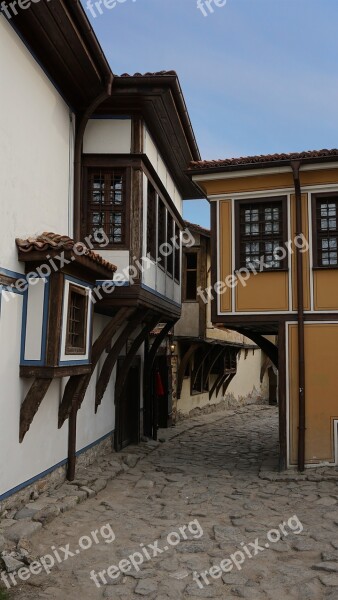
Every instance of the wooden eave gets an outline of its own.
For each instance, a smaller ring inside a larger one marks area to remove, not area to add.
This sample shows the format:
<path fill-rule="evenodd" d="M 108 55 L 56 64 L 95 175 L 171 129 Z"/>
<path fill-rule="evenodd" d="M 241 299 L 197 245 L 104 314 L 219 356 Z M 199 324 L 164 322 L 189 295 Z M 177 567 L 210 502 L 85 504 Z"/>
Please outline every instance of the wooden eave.
<path fill-rule="evenodd" d="M 28 271 L 36 269 L 37 266 L 48 263 L 50 259 L 54 259 L 62 255 L 67 261 L 71 261 L 63 267 L 58 270 L 79 277 L 84 277 L 84 279 L 94 282 L 98 279 L 105 280 L 113 280 L 115 270 L 110 269 L 101 264 L 94 261 L 86 255 L 78 255 L 70 250 L 64 250 L 60 249 L 54 250 L 50 249 L 46 251 L 41 251 L 23 252 L 18 249 L 18 261 L 27 263 L 28 267 Z M 56 259 L 55 263 L 57 267 L 61 264 Z"/>
<path fill-rule="evenodd" d="M 9 22 L 13 27 L 66 101 L 74 111 L 83 112 L 106 87 L 107 82 L 112 75 L 110 68 L 81 5 L 77 0 L 55 0 L 48 2 L 42 1 L 33 3 L 28 10 L 18 9 L 18 14 Z"/>
<path fill-rule="evenodd" d="M 199 156 L 199 152 L 191 126 L 189 118 L 180 95 L 177 77 L 167 76 L 145 78 L 141 77 L 115 77 L 113 85 L 112 96 L 99 107 L 96 114 L 101 116 L 117 115 L 142 116 L 162 156 L 183 198 L 188 199 L 204 198 L 205 196 L 188 177 L 186 170 L 193 156 Z"/>

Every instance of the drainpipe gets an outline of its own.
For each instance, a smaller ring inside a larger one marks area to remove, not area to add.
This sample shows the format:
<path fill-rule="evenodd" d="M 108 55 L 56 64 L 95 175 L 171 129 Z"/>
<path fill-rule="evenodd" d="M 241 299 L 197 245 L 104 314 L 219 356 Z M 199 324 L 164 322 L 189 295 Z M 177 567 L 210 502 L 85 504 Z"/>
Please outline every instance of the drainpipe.
<path fill-rule="evenodd" d="M 81 238 L 81 178 L 82 156 L 82 146 L 85 129 L 89 119 L 99 105 L 110 96 L 112 92 L 113 74 L 108 72 L 106 80 L 106 88 L 90 105 L 83 113 L 76 128 L 76 132 L 74 154 L 74 239 L 78 242 Z M 67 479 L 72 482 L 75 478 L 76 456 L 77 415 L 78 409 L 77 402 L 76 400 L 69 416 L 68 445 L 68 456 Z"/>
<path fill-rule="evenodd" d="M 298 366 L 299 388 L 299 414 L 298 437 L 298 469 L 301 473 L 305 468 L 305 434 L 306 430 L 305 421 L 306 417 L 305 402 L 305 351 L 304 328 L 304 305 L 303 282 L 303 264 L 302 255 L 300 248 L 296 247 L 297 281 L 298 317 Z M 299 174 L 301 161 L 291 161 L 293 175 L 296 203 L 296 236 L 302 234 L 302 206 L 300 176 Z"/>

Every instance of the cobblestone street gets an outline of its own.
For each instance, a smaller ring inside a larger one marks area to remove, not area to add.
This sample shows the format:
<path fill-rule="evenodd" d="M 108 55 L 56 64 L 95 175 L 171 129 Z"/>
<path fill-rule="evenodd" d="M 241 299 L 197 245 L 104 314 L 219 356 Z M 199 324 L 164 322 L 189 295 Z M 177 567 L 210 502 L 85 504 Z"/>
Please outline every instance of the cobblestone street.
<path fill-rule="evenodd" d="M 37 558 L 51 553 L 51 547 L 68 547 L 76 554 L 52 568 L 50 574 L 31 575 L 27 583 L 20 583 L 12 592 L 14 599 L 89 600 L 104 598 L 171 600 L 203 598 L 278 600 L 290 599 L 305 600 L 338 599 L 338 520 L 336 471 L 307 471 L 306 476 L 277 473 L 278 428 L 276 407 L 250 406 L 233 411 L 205 415 L 185 422 L 169 432 L 160 432 L 162 437 L 172 437 L 139 460 L 135 467 L 121 474 L 96 496 L 60 516 L 39 530 L 30 540 L 32 556 Z M 109 523 L 116 536 L 114 541 L 100 537 L 89 549 L 76 552 L 81 536 L 87 536 Z M 107 569 L 134 554 L 142 552 L 144 561 L 137 572 L 134 567 L 124 574 L 111 570 L 115 580 L 108 576 Z M 212 574 L 198 579 L 192 574 L 204 572 L 232 556 L 232 566 L 227 562 L 228 572 L 214 569 Z M 89 578 L 92 571 L 104 573 L 97 577 L 99 587 Z M 149 558 L 144 557 L 146 547 Z"/>

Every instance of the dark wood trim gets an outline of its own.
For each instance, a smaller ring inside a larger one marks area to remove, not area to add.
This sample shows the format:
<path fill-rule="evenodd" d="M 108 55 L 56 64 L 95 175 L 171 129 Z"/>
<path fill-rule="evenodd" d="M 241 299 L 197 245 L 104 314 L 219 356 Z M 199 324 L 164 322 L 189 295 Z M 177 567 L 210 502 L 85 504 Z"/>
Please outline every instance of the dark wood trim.
<path fill-rule="evenodd" d="M 86 355 L 87 346 L 88 342 L 87 337 L 87 325 L 88 321 L 89 301 L 89 297 L 86 290 L 82 287 L 80 287 L 70 282 L 69 287 L 68 304 L 67 311 L 66 334 L 66 340 L 65 355 Z M 73 292 L 84 297 L 85 297 L 85 301 L 84 314 L 80 314 L 80 316 L 83 328 L 83 345 L 78 347 L 74 347 L 70 342 L 70 336 L 69 325 L 71 318 L 71 293 Z"/>
<path fill-rule="evenodd" d="M 222 392 L 223 396 L 224 396 L 231 382 L 236 375 L 237 374 L 237 370 L 234 372 L 229 374 L 229 376 L 223 384 L 223 388 Z"/>
<path fill-rule="evenodd" d="M 211 387 L 209 391 L 209 401 L 211 400 L 212 396 L 218 385 L 222 379 L 224 375 L 224 369 L 221 369 L 221 371 Z M 224 363 L 224 357 L 228 350 L 228 347 L 224 347 L 222 352 L 221 357 L 223 360 L 223 365 Z"/>
<path fill-rule="evenodd" d="M 64 289 L 64 275 L 58 271 L 50 277 L 49 283 L 50 287 L 49 292 L 49 308 L 48 315 L 47 336 L 46 359 L 46 365 L 49 367 L 57 367 L 59 363 L 60 350 L 62 325 L 63 299 Z"/>
<path fill-rule="evenodd" d="M 219 209 L 219 202 L 212 201 L 210 206 L 211 226 L 211 230 L 213 234 L 210 241 L 211 263 L 211 285 L 213 290 L 217 280 L 217 275 L 219 266 L 218 261 L 217 244 L 219 243 L 218 239 L 217 230 L 217 213 Z M 218 319 L 217 312 L 217 295 L 212 294 L 211 305 L 211 319 L 214 324 Z"/>
<path fill-rule="evenodd" d="M 135 169 L 141 168 L 142 170 L 153 186 L 156 192 L 167 206 L 175 220 L 180 226 L 181 230 L 186 227 L 185 222 L 179 212 L 161 180 L 146 154 L 116 154 L 112 155 L 102 154 L 87 154 L 82 156 L 82 161 L 84 169 L 95 167 L 107 168 L 112 167 L 118 168 Z"/>
<path fill-rule="evenodd" d="M 286 349 L 286 326 L 284 322 L 281 322 L 279 326 L 278 341 L 279 362 L 278 373 L 278 385 L 279 407 L 279 468 L 281 472 L 287 468 L 287 417 L 286 394 L 286 387 L 287 383 L 286 378 L 286 358 L 287 354 Z"/>
<path fill-rule="evenodd" d="M 189 347 L 185 354 L 181 358 L 177 374 L 177 399 L 181 399 L 181 394 L 184 376 L 185 371 L 188 364 L 191 358 L 194 354 L 197 349 L 203 345 L 203 342 L 197 343 L 199 342 L 193 342 Z"/>
<path fill-rule="evenodd" d="M 150 332 L 157 324 L 160 320 L 160 315 L 156 315 L 151 317 L 149 321 L 143 325 L 142 329 L 133 342 L 122 364 L 122 367 L 118 375 L 115 385 L 116 426 L 115 427 L 115 448 L 117 452 L 121 449 L 121 403 L 125 388 L 128 373 L 135 356 L 137 352 L 148 336 Z"/>
<path fill-rule="evenodd" d="M 134 154 L 143 154 L 143 121 L 142 117 L 137 115 L 132 115 L 132 129 L 131 152 Z"/>
<path fill-rule="evenodd" d="M 298 471 L 303 472 L 305 468 L 305 451 L 306 419 L 306 397 L 305 384 L 306 380 L 305 367 L 305 338 L 304 315 L 304 295 L 303 272 L 303 255 L 296 245 L 297 308 L 298 324 L 298 370 L 299 392 L 299 411 L 298 434 Z M 291 161 L 295 191 L 296 211 L 296 237 L 303 235 L 302 224 L 302 194 L 300 180 L 300 161 Z"/>
<path fill-rule="evenodd" d="M 130 321 L 126 325 L 115 342 L 108 354 L 102 368 L 96 385 L 95 404 L 95 414 L 102 401 L 102 399 L 106 390 L 117 360 L 128 338 L 142 320 L 149 313 L 143 309 L 134 312 Z"/>
<path fill-rule="evenodd" d="M 83 242 L 90 234 L 88 207 L 88 172 L 92 169 L 101 169 L 105 171 L 111 169 L 119 170 L 124 172 L 124 183 L 125 187 L 123 196 L 124 206 L 121 206 L 121 211 L 124 216 L 124 231 L 122 237 L 124 242 L 113 244 L 109 244 L 103 248 L 93 239 L 91 241 L 94 251 L 107 250 L 114 251 L 125 250 L 129 250 L 130 245 L 131 227 L 131 214 L 132 192 L 133 188 L 132 183 L 132 174 L 133 174 L 131 162 L 125 163 L 115 159 L 115 155 L 94 155 L 98 159 L 94 161 L 92 155 L 84 155 L 82 159 L 81 207 L 80 222 L 81 223 L 80 238 Z"/>
<path fill-rule="evenodd" d="M 261 335 L 257 333 L 251 332 L 252 331 L 247 332 L 240 329 L 237 329 L 238 332 L 250 338 L 253 342 L 259 346 L 264 353 L 268 356 L 274 365 L 278 368 L 278 347 L 274 344 Z"/>
<path fill-rule="evenodd" d="M 45 379 L 36 378 L 32 384 L 22 404 L 20 412 L 20 420 L 19 441 L 21 444 L 26 434 L 29 429 L 34 417 L 38 410 L 47 392 L 52 381 L 53 378 Z"/>
<path fill-rule="evenodd" d="M 51 367 L 22 365 L 20 367 L 20 377 L 27 378 L 37 377 L 41 379 L 58 378 L 70 376 L 85 375 L 91 371 L 91 363 L 88 364 L 64 366 Z"/>
<path fill-rule="evenodd" d="M 209 364 L 209 367 L 205 375 L 205 377 L 203 383 L 203 389 L 205 389 L 213 367 L 221 355 L 224 354 L 225 349 L 223 345 L 221 347 L 217 345 L 217 346 L 212 348 L 212 353 L 213 351 L 214 355 Z"/>
<path fill-rule="evenodd" d="M 338 198 L 338 190 L 335 192 L 326 192 L 315 193 L 311 194 L 311 215 L 312 237 L 312 251 L 313 265 L 313 269 L 320 269 L 327 270 L 338 269 L 338 265 L 329 265 L 327 266 L 319 265 L 318 254 L 318 246 L 317 225 L 316 210 L 317 204 L 317 200 L 323 198 L 328 198 L 333 197 Z M 338 214 L 337 217 L 338 220 Z"/>
<path fill-rule="evenodd" d="M 0 273 L 0 285 L 6 286 L 10 286 L 8 287 L 15 285 L 15 284 L 17 280 L 16 278 L 10 277 Z M 24 275 L 23 276 L 24 278 Z"/>
<path fill-rule="evenodd" d="M 200 371 L 208 358 L 213 351 L 213 347 L 211 346 L 206 345 L 203 349 L 205 352 L 200 361 L 195 364 L 195 360 L 194 363 L 194 368 L 191 375 L 191 391 L 193 390 L 198 376 Z M 202 381 L 202 388 L 201 393 L 203 393 L 204 387 L 204 378 Z"/>
<path fill-rule="evenodd" d="M 130 309 L 125 308 L 121 308 L 111 319 L 94 343 L 92 349 L 92 360 L 89 372 L 84 375 L 72 375 L 66 385 L 61 404 L 59 408 L 59 419 L 58 426 L 60 429 L 69 415 L 74 404 L 80 408 L 90 381 L 99 359 L 107 345 L 123 322 L 130 314 Z"/>
<path fill-rule="evenodd" d="M 265 203 L 270 205 L 277 202 L 282 202 L 282 219 L 281 223 L 283 228 L 281 235 L 282 239 L 282 244 L 286 244 L 288 237 L 288 226 L 287 217 L 288 213 L 287 206 L 287 196 L 283 195 L 282 196 L 262 197 L 256 197 L 249 199 L 241 199 L 235 200 L 234 205 L 235 232 L 235 272 L 240 270 L 242 268 L 246 268 L 246 265 L 241 265 L 240 252 L 240 243 L 241 239 L 240 224 L 240 210 L 243 205 L 248 204 L 261 204 Z M 281 268 L 271 268 L 263 269 L 269 272 L 279 272 L 282 270 L 288 270 L 287 259 L 287 255 L 281 262 Z"/>

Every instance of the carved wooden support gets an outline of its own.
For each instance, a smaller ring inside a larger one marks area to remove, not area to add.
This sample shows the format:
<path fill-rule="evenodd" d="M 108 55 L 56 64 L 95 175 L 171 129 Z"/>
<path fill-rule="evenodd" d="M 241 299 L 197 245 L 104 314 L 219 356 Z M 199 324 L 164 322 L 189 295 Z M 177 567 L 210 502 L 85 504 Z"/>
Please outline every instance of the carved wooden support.
<path fill-rule="evenodd" d="M 111 339 L 123 322 L 131 314 L 131 309 L 121 308 L 115 316 L 108 323 L 92 346 L 91 361 L 91 370 L 89 374 L 71 376 L 65 388 L 63 398 L 59 410 L 59 418 L 58 427 L 61 428 L 63 424 L 70 414 L 73 406 L 80 408 L 93 373 L 102 353 Z"/>
<path fill-rule="evenodd" d="M 203 389 L 206 389 L 207 383 L 212 369 L 217 361 L 224 352 L 224 345 L 223 347 L 222 345 L 220 349 L 218 345 L 216 348 L 213 348 L 214 355 L 211 360 L 203 382 Z"/>
<path fill-rule="evenodd" d="M 244 330 L 240 328 L 236 328 L 236 331 L 243 334 L 254 342 L 268 356 L 278 370 L 278 347 L 270 341 L 263 336 L 250 331 Z"/>
<path fill-rule="evenodd" d="M 52 379 L 36 378 L 33 383 L 28 392 L 21 407 L 20 416 L 20 422 L 19 441 L 22 442 L 25 436 L 42 401 L 45 396 L 52 381 Z"/>
<path fill-rule="evenodd" d="M 222 392 L 223 396 L 224 396 L 233 378 L 235 377 L 236 373 L 235 371 L 234 373 L 230 373 L 228 378 L 223 382 L 223 388 Z"/>
<path fill-rule="evenodd" d="M 184 376 L 185 371 L 188 364 L 191 358 L 195 352 L 202 344 L 202 343 L 195 342 L 190 345 L 188 349 L 182 358 L 178 369 L 177 378 L 177 398 L 179 399 L 181 398 L 181 394 Z"/>
<path fill-rule="evenodd" d="M 218 385 L 224 374 L 224 368 L 222 368 L 221 371 L 209 391 L 209 401 L 211 400 L 212 396 Z M 217 358 L 221 357 L 223 359 L 228 350 L 228 347 L 222 347 L 222 351 L 221 352 L 218 356 Z M 216 361 L 215 359 L 214 363 L 214 365 Z M 224 365 L 224 359 L 223 361 L 222 365 L 223 363 Z"/>
<path fill-rule="evenodd" d="M 206 350 L 206 352 L 196 364 L 194 364 L 194 368 L 191 377 L 191 388 L 193 389 L 195 385 L 198 375 L 204 364 L 212 352 L 213 351 L 213 347 L 207 346 L 205 350 Z"/>
<path fill-rule="evenodd" d="M 113 369 L 120 354 L 128 338 L 148 312 L 144 310 L 137 310 L 136 314 L 123 330 L 108 354 L 100 373 L 96 387 L 95 410 L 96 413 L 102 401 L 102 399 L 107 388 Z"/>

